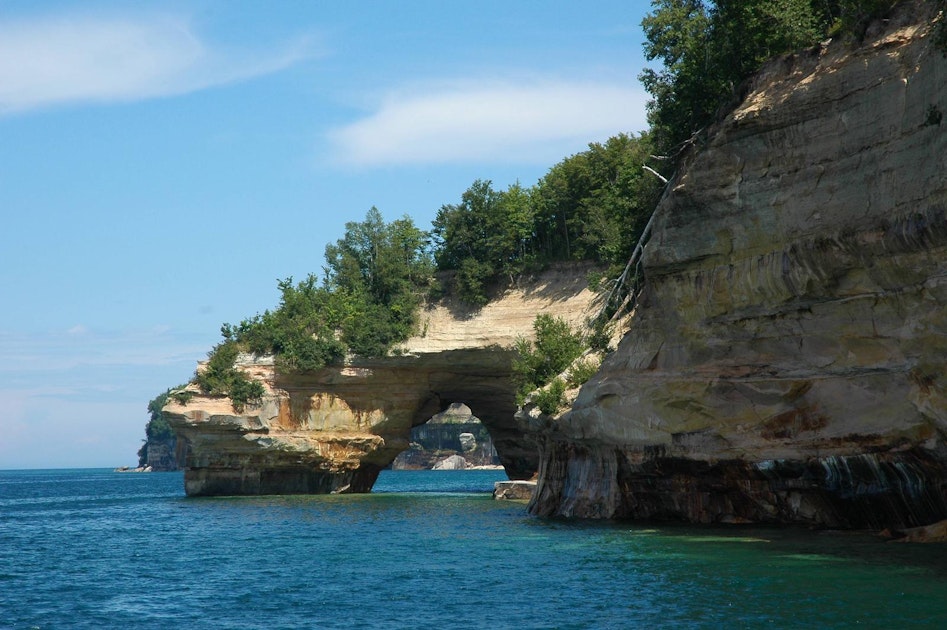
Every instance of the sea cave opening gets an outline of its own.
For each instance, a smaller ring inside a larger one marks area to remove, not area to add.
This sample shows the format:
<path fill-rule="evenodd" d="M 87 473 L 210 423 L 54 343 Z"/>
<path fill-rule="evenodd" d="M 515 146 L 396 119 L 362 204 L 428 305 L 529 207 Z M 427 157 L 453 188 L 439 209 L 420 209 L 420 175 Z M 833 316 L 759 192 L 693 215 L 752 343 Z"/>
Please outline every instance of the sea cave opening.
<path fill-rule="evenodd" d="M 500 388 L 488 387 L 471 391 L 468 386 L 455 391 L 448 387 L 430 396 L 416 411 L 412 420 L 406 448 L 393 459 L 389 467 L 396 470 L 448 470 L 473 469 L 498 466 L 503 468 L 510 479 L 531 479 L 538 469 L 538 446 L 515 418 L 517 409 L 512 389 L 507 381 Z"/>
<path fill-rule="evenodd" d="M 397 455 L 391 465 L 392 470 L 458 470 L 502 467 L 501 461 L 488 428 L 465 403 L 454 402 L 421 424 L 412 426 L 408 448 Z"/>

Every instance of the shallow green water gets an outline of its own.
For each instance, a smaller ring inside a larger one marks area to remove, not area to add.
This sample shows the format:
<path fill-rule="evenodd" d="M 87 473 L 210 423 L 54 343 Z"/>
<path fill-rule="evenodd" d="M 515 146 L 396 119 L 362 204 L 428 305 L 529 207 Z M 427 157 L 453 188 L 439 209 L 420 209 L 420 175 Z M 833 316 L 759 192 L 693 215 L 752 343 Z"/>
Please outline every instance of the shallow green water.
<path fill-rule="evenodd" d="M 659 527 L 540 520 L 526 516 L 522 504 L 492 501 L 489 491 L 502 474 L 491 471 L 384 472 L 372 495 L 185 499 L 180 474 L 128 474 L 82 470 L 78 471 L 0 471 L 0 628 L 424 628 L 446 626 L 462 628 L 845 627 L 947 627 L 947 546 L 892 544 L 868 536 L 778 529 Z"/>

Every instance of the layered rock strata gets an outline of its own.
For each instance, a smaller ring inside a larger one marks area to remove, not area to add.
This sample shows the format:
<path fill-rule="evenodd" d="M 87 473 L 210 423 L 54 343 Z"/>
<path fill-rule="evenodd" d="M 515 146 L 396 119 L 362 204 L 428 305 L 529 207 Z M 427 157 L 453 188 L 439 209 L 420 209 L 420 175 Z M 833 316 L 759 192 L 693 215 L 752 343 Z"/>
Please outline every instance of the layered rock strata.
<path fill-rule="evenodd" d="M 859 48 L 837 43 L 771 64 L 757 79 L 743 103 L 710 134 L 709 141 L 688 160 L 659 207 L 653 234 L 644 254 L 646 285 L 621 345 L 579 395 L 571 411 L 543 426 L 539 484 L 529 510 L 534 514 L 602 518 L 671 519 L 698 522 L 789 522 L 852 528 L 906 528 L 947 518 L 947 157 L 947 66 L 947 60 L 933 42 L 930 3 L 903 3 L 901 11 Z"/>
<path fill-rule="evenodd" d="M 500 461 L 511 478 L 530 478 L 538 467 L 538 447 L 515 421 L 515 388 L 511 381 L 512 346 L 517 336 L 531 336 L 534 319 L 540 312 L 562 317 L 575 326 L 585 322 L 594 295 L 586 288 L 587 266 L 566 265 L 525 280 L 476 313 L 447 301 L 433 305 L 422 313 L 421 332 L 390 357 L 360 361 L 307 373 L 279 374 L 268 357 L 242 357 L 237 366 L 265 385 L 266 392 L 261 405 L 236 412 L 227 398 L 202 396 L 198 391 L 186 405 L 172 402 L 162 410 L 178 437 L 179 461 L 184 463 L 186 494 L 201 495 L 368 492 L 381 470 L 408 446 L 412 427 L 419 426 L 454 403 L 465 403 L 488 430 Z"/>

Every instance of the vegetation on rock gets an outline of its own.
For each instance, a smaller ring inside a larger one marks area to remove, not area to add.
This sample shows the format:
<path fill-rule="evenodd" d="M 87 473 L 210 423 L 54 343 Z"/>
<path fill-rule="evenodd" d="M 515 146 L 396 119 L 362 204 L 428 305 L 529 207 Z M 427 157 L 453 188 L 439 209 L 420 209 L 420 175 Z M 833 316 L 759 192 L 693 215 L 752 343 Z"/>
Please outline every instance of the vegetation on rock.
<path fill-rule="evenodd" d="M 533 401 L 543 414 L 551 416 L 555 415 L 565 402 L 566 383 L 562 378 L 556 377 L 546 386 L 538 390 L 533 397 Z"/>
<path fill-rule="evenodd" d="M 517 403 L 522 404 L 530 393 L 553 382 L 553 393 L 541 393 L 538 395 L 552 398 L 539 407 L 550 408 L 553 404 L 557 407 L 565 390 L 565 382 L 561 381 L 561 387 L 555 383 L 561 373 L 565 371 L 587 348 L 587 342 L 581 333 L 573 330 L 565 320 L 540 313 L 536 318 L 533 325 L 535 336 L 534 342 L 521 337 L 515 342 L 516 357 L 512 365 L 514 380 L 517 386 Z"/>
<path fill-rule="evenodd" d="M 488 300 L 488 286 L 502 278 L 513 279 L 522 272 L 542 267 L 553 261 L 592 260 L 619 269 L 627 259 L 661 192 L 661 181 L 643 169 L 652 151 L 650 136 L 620 134 L 602 143 L 592 143 L 587 150 L 568 157 L 557 164 L 534 186 L 528 189 L 517 183 L 502 191 L 493 190 L 491 182 L 478 180 L 463 193 L 460 203 L 442 206 L 433 223 L 434 257 L 440 270 L 456 270 L 454 291 L 459 297 L 474 305 L 484 305 Z"/>
<path fill-rule="evenodd" d="M 770 57 L 813 45 L 826 36 L 862 37 L 869 22 L 891 10 L 894 0 L 652 0 L 653 10 L 643 21 L 647 59 L 661 61 L 661 70 L 646 69 L 639 78 L 652 96 L 648 113 L 651 130 L 640 135 L 620 134 L 561 161 L 530 189 L 518 183 L 496 191 L 490 181 L 477 180 L 463 193 L 459 203 L 441 206 L 429 232 L 418 229 L 408 216 L 386 224 L 377 208 L 371 208 L 362 222 L 347 222 L 344 238 L 326 247 L 323 278 L 312 274 L 294 285 L 292 277 L 279 281 L 280 301 L 278 308 L 220 328 L 224 340 L 211 351 L 208 362 L 192 380 L 205 394 L 229 396 L 238 411 L 260 399 L 264 390 L 233 365 L 240 352 L 274 355 L 278 371 L 307 371 L 342 362 L 349 355 L 380 357 L 415 332 L 419 304 L 437 288 L 433 271 L 452 271 L 454 295 L 477 307 L 488 303 L 490 286 L 556 261 L 591 259 L 608 270 L 593 282 L 603 292 L 622 286 L 617 274 L 630 256 L 663 190 L 664 178 L 653 174 L 673 168 L 677 156 L 725 109 L 739 101 L 741 84 Z M 606 312 L 592 325 L 594 333 L 586 341 L 559 321 L 537 318 L 535 346 L 522 341 L 516 370 L 521 396 L 551 382 L 587 345 L 605 350 L 609 339 L 604 327 L 612 312 Z M 544 394 L 547 409 L 555 402 L 557 385 Z M 186 404 L 187 393 L 176 392 L 173 399 Z"/>
<path fill-rule="evenodd" d="M 653 10 L 642 22 L 646 37 L 645 50 L 648 60 L 659 60 L 663 67 L 659 70 L 645 69 L 639 78 L 653 98 L 649 105 L 649 121 L 656 149 L 667 156 L 675 156 L 722 112 L 736 105 L 741 98 L 740 87 L 767 59 L 815 45 L 828 36 L 839 36 L 861 40 L 870 21 L 885 15 L 896 4 L 896 0 L 717 0 L 713 2 L 698 0 L 652 0 Z"/>
<path fill-rule="evenodd" d="M 150 415 L 150 418 L 146 426 L 146 437 L 150 440 L 152 439 L 157 440 L 168 439 L 172 437 L 173 433 L 164 416 L 162 409 L 166 405 L 171 389 L 157 396 L 149 402 L 147 408 Z"/>
<path fill-rule="evenodd" d="M 259 382 L 251 380 L 241 371 L 233 366 L 240 350 L 235 342 L 228 340 L 218 345 L 209 353 L 207 362 L 204 367 L 196 372 L 193 382 L 199 387 L 202 393 L 213 396 L 228 396 L 231 400 L 233 408 L 238 412 L 242 412 L 245 405 L 258 403 L 264 394 L 264 388 Z"/>
<path fill-rule="evenodd" d="M 176 438 L 162 411 L 174 389 L 170 389 L 148 402 L 147 409 L 150 416 L 145 428 L 146 438 L 138 453 L 140 467 L 147 466 L 149 458 L 149 447 L 163 443 L 168 445 L 168 451 L 172 453 Z"/>

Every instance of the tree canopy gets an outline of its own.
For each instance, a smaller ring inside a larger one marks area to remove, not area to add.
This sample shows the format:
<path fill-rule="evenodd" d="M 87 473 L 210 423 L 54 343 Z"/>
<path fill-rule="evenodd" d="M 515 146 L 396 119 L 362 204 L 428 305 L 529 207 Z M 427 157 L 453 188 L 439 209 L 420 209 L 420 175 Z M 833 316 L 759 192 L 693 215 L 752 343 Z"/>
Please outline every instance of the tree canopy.
<path fill-rule="evenodd" d="M 661 69 L 645 69 L 639 77 L 651 97 L 648 116 L 657 149 L 668 155 L 674 154 L 685 141 L 714 121 L 718 112 L 739 100 L 738 87 L 768 59 L 813 45 L 827 36 L 837 35 L 857 39 L 861 38 L 869 21 L 885 14 L 895 4 L 895 0 L 717 0 L 713 2 L 698 0 L 652 0 L 652 12 L 641 22 L 646 36 L 645 51 L 647 59 L 661 61 Z"/>
<path fill-rule="evenodd" d="M 520 273 L 555 261 L 574 260 L 592 260 L 607 266 L 621 266 L 628 257 L 660 194 L 662 182 L 641 167 L 650 160 L 651 144 L 649 135 L 619 134 L 602 143 L 591 143 L 587 150 L 566 158 L 551 168 L 537 184 L 528 189 L 517 183 L 501 191 L 494 190 L 490 181 L 477 180 L 463 193 L 460 203 L 442 206 L 433 223 L 434 257 L 440 270 L 455 270 L 456 292 L 473 305 L 487 302 L 487 285 L 499 277 L 513 278 Z"/>
<path fill-rule="evenodd" d="M 225 345 L 251 353 L 276 355 L 278 367 L 288 370 L 310 370 L 341 361 L 348 353 L 364 356 L 384 355 L 392 345 L 407 338 L 414 329 L 418 305 L 432 283 L 433 265 L 427 233 L 417 228 L 408 216 L 386 224 L 377 208 L 372 207 L 362 222 L 347 222 L 344 237 L 326 247 L 323 279 L 313 274 L 295 284 L 290 277 L 278 282 L 281 298 L 277 308 L 244 320 L 236 325 L 225 324 L 221 330 Z"/>

